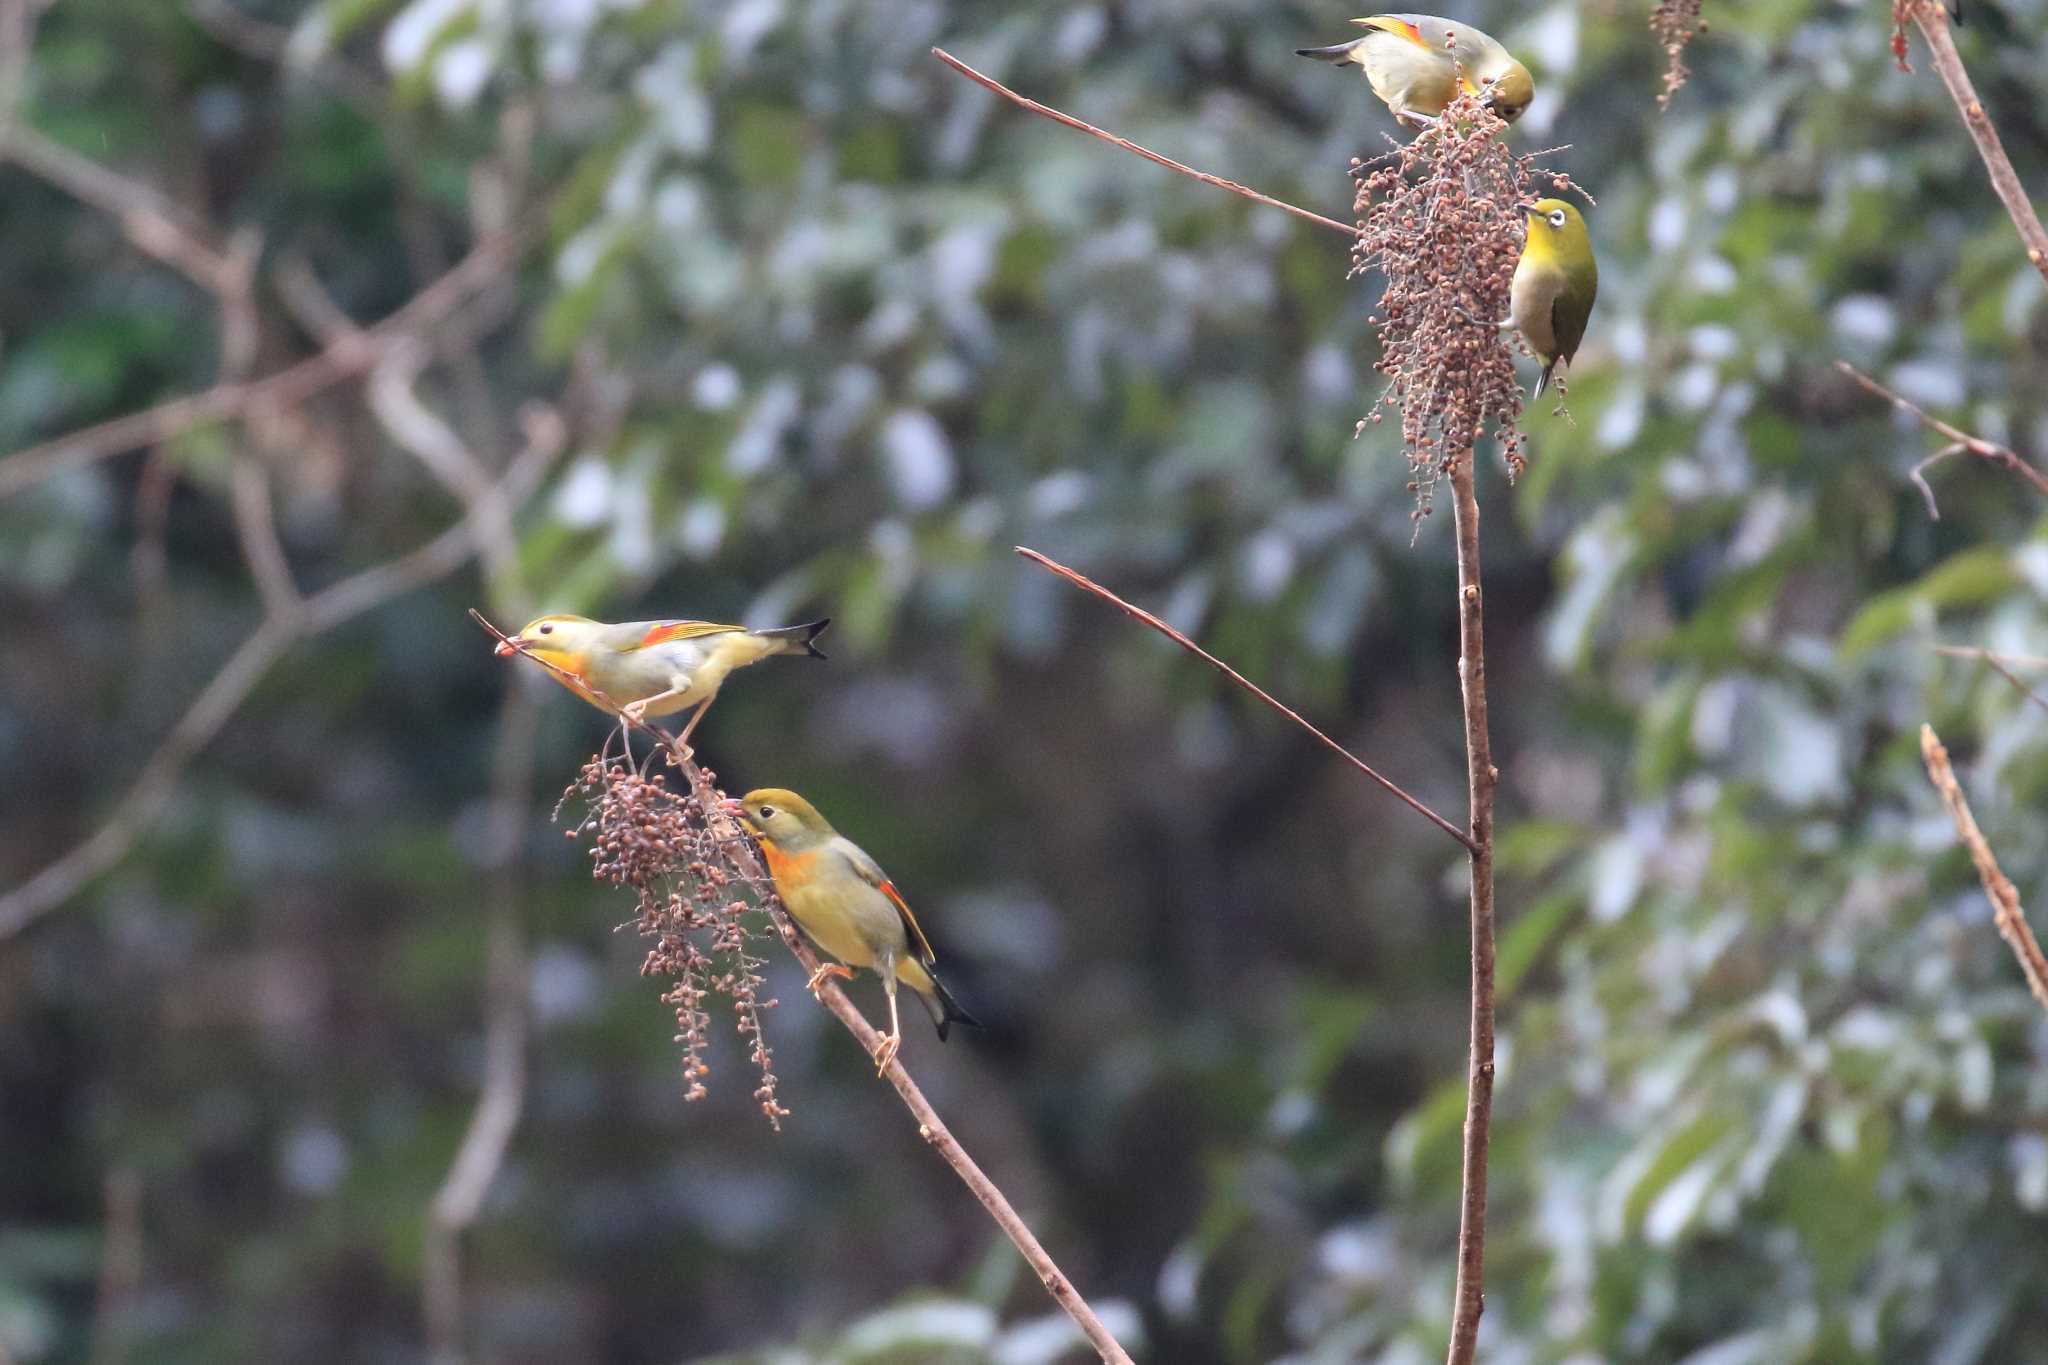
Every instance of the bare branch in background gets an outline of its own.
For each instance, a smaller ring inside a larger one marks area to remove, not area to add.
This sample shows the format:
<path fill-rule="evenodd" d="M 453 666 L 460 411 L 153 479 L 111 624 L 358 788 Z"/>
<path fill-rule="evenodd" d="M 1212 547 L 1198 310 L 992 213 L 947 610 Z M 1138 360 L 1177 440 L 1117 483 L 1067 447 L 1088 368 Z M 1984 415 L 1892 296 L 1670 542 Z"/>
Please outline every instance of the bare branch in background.
<path fill-rule="evenodd" d="M 1157 616 L 1134 605 L 1089 578 L 1028 547 L 1014 547 L 1016 553 L 1106 601 L 1134 619 L 1159 632 L 1229 678 L 1236 685 L 1293 722 L 1400 801 L 1469 850 L 1473 847 L 1466 833 L 1359 758 L 1301 716 Z"/>
<path fill-rule="evenodd" d="M 1349 236 L 1355 235 L 1355 227 L 1260 193 L 1238 183 L 1197 170 L 1044 104 L 1020 95 L 936 46 L 931 52 L 938 60 L 973 81 L 1027 110 L 1131 152 L 1147 160 L 1189 177 Z"/>
<path fill-rule="evenodd" d="M 108 1171 L 103 1182 L 103 1225 L 98 1277 L 91 1333 L 91 1365 L 120 1365 L 129 1358 L 131 1327 L 128 1321 L 143 1274 L 142 1179 L 133 1167 L 118 1166 Z"/>
<path fill-rule="evenodd" d="M 1993 909 L 1995 926 L 2014 954 L 2032 995 L 2044 1010 L 2048 1010 L 2048 961 L 2024 916 L 2016 888 L 2000 868 L 1969 807 L 1954 774 L 1946 750 L 1931 725 L 1922 724 L 1921 748 L 1930 779 L 1947 807 L 1963 844 L 1968 849 Z"/>
<path fill-rule="evenodd" d="M 1927 44 L 1936 71 L 1958 109 L 1988 171 L 1992 187 L 2011 218 L 2031 264 L 2048 282 L 2048 231 L 2043 226 L 1979 98 L 1952 40 L 1949 15 L 1936 0 L 1899 0 Z M 1903 53 L 1902 38 L 1897 49 Z"/>
<path fill-rule="evenodd" d="M 314 355 L 259 380 L 221 383 L 200 393 L 172 399 L 141 412 L 114 419 L 0 457 L 0 500 L 19 492 L 60 471 L 172 439 L 208 423 L 240 417 L 259 405 L 286 410 L 333 386 L 368 371 L 382 357 L 384 344 L 398 337 L 420 333 L 440 323 L 495 280 L 517 258 L 518 242 L 510 237 L 481 240 L 464 259 L 383 321 L 338 341 Z"/>
<path fill-rule="evenodd" d="M 173 793 L 184 767 L 222 728 L 289 645 L 331 629 L 405 592 L 451 574 L 474 555 L 478 535 L 466 518 L 414 551 L 349 577 L 305 599 L 302 610 L 289 620 L 266 618 L 226 662 L 175 725 L 98 831 L 14 889 L 0 895 L 0 939 L 6 939 L 72 897 L 92 878 L 113 866 L 156 819 Z M 528 444 L 501 480 L 502 495 L 515 505 L 526 500 L 567 443 L 567 429 L 552 409 L 534 408 L 527 415 Z"/>
<path fill-rule="evenodd" d="M 1925 469 L 1948 456 L 1966 452 L 2001 466 L 2025 480 L 2040 494 L 2048 497 L 2048 476 L 2007 447 L 1967 433 L 1931 415 L 1920 407 L 1844 361 L 1836 360 L 1835 368 L 1869 392 L 1888 401 L 1949 441 L 1950 445 L 1916 464 L 1909 475 L 1923 494 L 1933 519 L 1940 519 L 1932 490 L 1922 477 Z"/>
<path fill-rule="evenodd" d="M 2006 655 L 1977 647 L 1955 646 L 1935 646 L 1935 652 L 1950 657 L 1972 659 L 1983 663 L 2002 678 L 2031 703 L 2048 712 L 2048 699 L 2035 691 L 2027 682 L 2012 671 L 2013 667 L 2048 667 L 2048 660 L 2025 656 Z"/>

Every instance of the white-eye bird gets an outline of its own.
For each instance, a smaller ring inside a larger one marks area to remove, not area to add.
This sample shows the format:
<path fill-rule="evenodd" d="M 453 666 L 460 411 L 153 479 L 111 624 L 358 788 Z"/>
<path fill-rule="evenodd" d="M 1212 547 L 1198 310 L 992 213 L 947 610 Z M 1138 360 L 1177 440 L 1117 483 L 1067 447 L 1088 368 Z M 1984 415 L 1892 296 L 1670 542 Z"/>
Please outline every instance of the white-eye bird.
<path fill-rule="evenodd" d="M 1540 399 L 1559 363 L 1569 364 L 1582 341 L 1597 292 L 1598 270 L 1585 220 L 1577 208 L 1557 198 L 1520 203 L 1526 221 L 1527 237 L 1510 284 L 1510 320 L 1544 366 L 1531 397 Z"/>
<path fill-rule="evenodd" d="M 1337 64 L 1354 64 L 1362 69 L 1375 93 L 1404 126 L 1416 127 L 1435 120 L 1460 92 L 1484 95 L 1485 102 L 1504 120 L 1512 123 L 1525 111 L 1535 92 L 1529 71 L 1496 40 L 1476 28 L 1428 15 L 1407 13 L 1378 15 L 1351 20 L 1368 32 L 1351 42 L 1320 48 L 1297 49 L 1297 54 Z"/>
<path fill-rule="evenodd" d="M 873 858 L 835 830 L 805 798 L 785 789 L 763 788 L 722 804 L 724 812 L 741 820 L 756 835 L 779 898 L 810 940 L 837 961 L 824 963 L 808 983 L 814 994 L 828 975 L 851 979 L 855 968 L 873 968 L 883 980 L 889 1004 L 890 1030 L 875 1055 L 878 1075 L 885 1070 L 901 1044 L 896 990 L 900 982 L 919 996 L 943 1043 L 954 1020 L 980 1027 L 959 1005 L 935 974 L 935 956 L 908 905 Z"/>
<path fill-rule="evenodd" d="M 636 722 L 696 707 L 676 742 L 684 746 L 731 671 L 774 655 L 789 654 L 826 658 L 812 641 L 830 624 L 829 618 L 801 625 L 754 631 L 740 626 L 682 619 L 609 624 L 574 615 L 553 614 L 540 616 L 495 649 L 501 657 L 525 652 L 550 665 L 550 675 L 592 704 Z"/>

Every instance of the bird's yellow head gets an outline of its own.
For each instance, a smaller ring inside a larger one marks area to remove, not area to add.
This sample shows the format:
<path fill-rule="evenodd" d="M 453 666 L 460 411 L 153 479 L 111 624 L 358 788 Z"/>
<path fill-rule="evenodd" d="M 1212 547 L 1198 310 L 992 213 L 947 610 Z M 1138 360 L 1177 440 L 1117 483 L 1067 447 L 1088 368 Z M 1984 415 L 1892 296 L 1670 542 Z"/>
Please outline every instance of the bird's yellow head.
<path fill-rule="evenodd" d="M 760 839 L 786 852 L 798 852 L 829 840 L 834 834 L 833 828 L 806 799 L 788 789 L 764 788 L 751 791 L 738 801 L 726 803 L 727 812 L 743 820 Z"/>
<path fill-rule="evenodd" d="M 524 651 L 569 672 L 581 672 L 580 664 L 596 631 L 602 629 L 602 624 L 580 616 L 565 614 L 552 614 L 539 617 L 528 624 L 512 639 L 517 643 L 501 642 L 494 651 L 503 657 Z"/>
<path fill-rule="evenodd" d="M 1516 121 L 1528 107 L 1534 96 L 1533 80 L 1528 70 L 1521 63 L 1510 58 L 1497 72 L 1487 72 L 1482 75 L 1492 77 L 1491 86 L 1485 88 L 1485 102 L 1500 118 L 1509 123 Z"/>
<path fill-rule="evenodd" d="M 1525 254 L 1532 253 L 1539 259 L 1556 259 L 1566 263 L 1591 259 L 1590 239 L 1584 218 L 1576 207 L 1562 200 L 1551 198 L 1522 203 L 1519 207 L 1524 211 L 1527 227 Z"/>

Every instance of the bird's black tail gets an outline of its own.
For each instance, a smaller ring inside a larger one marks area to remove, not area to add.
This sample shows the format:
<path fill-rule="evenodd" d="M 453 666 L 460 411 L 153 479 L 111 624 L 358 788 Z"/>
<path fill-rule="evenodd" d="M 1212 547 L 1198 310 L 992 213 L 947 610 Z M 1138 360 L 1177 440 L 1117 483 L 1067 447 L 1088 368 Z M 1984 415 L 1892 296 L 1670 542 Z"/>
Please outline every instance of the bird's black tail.
<path fill-rule="evenodd" d="M 763 630 L 755 633 L 762 638 L 793 643 L 800 646 L 811 657 L 822 659 L 829 657 L 814 644 L 815 638 L 824 632 L 831 623 L 831 618 L 823 618 L 814 622 L 787 627 Z"/>
<path fill-rule="evenodd" d="M 936 973 L 926 966 L 926 972 L 932 983 L 934 995 L 927 997 L 920 993 L 919 998 L 932 1019 L 942 1043 L 947 1039 L 951 1025 L 956 1021 L 975 1028 L 985 1028 L 983 1024 L 962 1008 Z"/>
<path fill-rule="evenodd" d="M 1341 63 L 1347 60 L 1357 40 L 1320 48 L 1296 49 L 1296 55 L 1312 58 L 1333 63 Z"/>

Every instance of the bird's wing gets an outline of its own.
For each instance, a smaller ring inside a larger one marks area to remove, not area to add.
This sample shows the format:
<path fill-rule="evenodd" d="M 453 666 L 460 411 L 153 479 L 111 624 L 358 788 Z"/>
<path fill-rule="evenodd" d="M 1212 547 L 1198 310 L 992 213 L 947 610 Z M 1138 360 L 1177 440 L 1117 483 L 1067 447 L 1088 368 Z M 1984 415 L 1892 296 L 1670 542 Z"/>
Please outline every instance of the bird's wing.
<path fill-rule="evenodd" d="M 743 632 L 745 627 L 694 620 L 668 620 L 649 623 L 639 638 L 619 646 L 620 652 L 629 652 L 662 644 L 714 635 Z"/>
<path fill-rule="evenodd" d="M 910 908 L 879 866 L 866 852 L 850 841 L 840 838 L 839 846 L 856 873 L 862 880 L 882 893 L 895 907 L 910 937 L 917 947 L 921 961 L 928 966 L 935 964 L 936 956 Z"/>
<path fill-rule="evenodd" d="M 1573 289 L 1565 288 L 1559 290 L 1551 305 L 1551 324 L 1556 355 L 1568 364 L 1575 355 L 1584 334 L 1590 313 L 1590 304 L 1580 304 L 1579 297 Z"/>
<path fill-rule="evenodd" d="M 1394 35 L 1422 47 L 1430 46 L 1421 28 L 1415 21 L 1418 16 L 1384 14 L 1352 19 L 1352 23 L 1357 26 Z"/>

